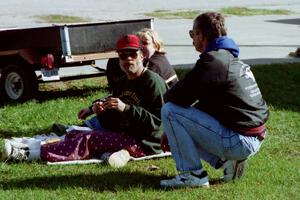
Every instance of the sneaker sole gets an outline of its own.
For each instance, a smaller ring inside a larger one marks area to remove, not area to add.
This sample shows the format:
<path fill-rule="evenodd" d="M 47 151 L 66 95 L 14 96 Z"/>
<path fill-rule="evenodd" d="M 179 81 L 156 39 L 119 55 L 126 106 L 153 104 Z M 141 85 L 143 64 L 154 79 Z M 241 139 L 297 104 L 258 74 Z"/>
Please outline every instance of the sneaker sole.
<path fill-rule="evenodd" d="M 181 188 L 194 187 L 198 187 L 209 188 L 209 182 L 208 177 L 201 179 L 201 183 L 195 184 L 189 183 L 177 184 L 177 185 L 175 184 L 171 185 L 173 184 L 164 183 L 164 181 L 162 181 L 160 182 L 160 186 L 163 188 Z"/>
<path fill-rule="evenodd" d="M 10 140 L 6 139 L 4 139 L 4 146 L 3 151 L 1 157 L 2 160 L 8 159 L 10 154 L 11 154 L 12 150 L 12 146 Z"/>
<path fill-rule="evenodd" d="M 210 187 L 209 183 L 204 183 L 206 184 L 196 185 L 190 185 L 184 184 L 186 185 L 178 185 L 172 186 L 161 184 L 160 185 L 161 187 L 166 189 L 169 188 L 182 188 L 195 187 L 208 188 Z"/>
<path fill-rule="evenodd" d="M 237 161 L 234 171 L 234 174 L 232 180 L 240 179 L 244 174 L 246 166 L 246 160 L 241 160 L 243 161 Z"/>

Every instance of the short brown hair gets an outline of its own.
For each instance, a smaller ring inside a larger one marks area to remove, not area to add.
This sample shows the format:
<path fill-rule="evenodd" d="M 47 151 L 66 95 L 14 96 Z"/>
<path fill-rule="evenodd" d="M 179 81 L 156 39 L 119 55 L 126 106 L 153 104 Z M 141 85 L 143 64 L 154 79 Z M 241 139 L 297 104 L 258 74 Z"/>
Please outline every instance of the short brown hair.
<path fill-rule="evenodd" d="M 227 35 L 225 27 L 225 19 L 222 15 L 222 14 L 215 12 L 206 12 L 197 16 L 194 20 L 194 30 L 202 33 L 204 37 L 206 37 L 209 42 L 216 38 Z"/>

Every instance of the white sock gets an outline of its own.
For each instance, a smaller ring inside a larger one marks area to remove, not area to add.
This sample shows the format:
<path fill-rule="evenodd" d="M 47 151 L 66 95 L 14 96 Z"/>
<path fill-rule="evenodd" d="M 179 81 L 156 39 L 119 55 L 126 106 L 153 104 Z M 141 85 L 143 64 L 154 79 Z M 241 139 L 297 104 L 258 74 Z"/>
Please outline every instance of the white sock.
<path fill-rule="evenodd" d="M 196 175 L 201 175 L 204 170 L 202 169 L 198 169 L 200 170 L 195 170 L 191 172 Z"/>
<path fill-rule="evenodd" d="M 28 162 L 29 161 L 38 160 L 40 159 L 40 155 L 41 141 L 37 140 L 35 140 L 28 144 L 29 150 Z"/>
<path fill-rule="evenodd" d="M 36 150 L 31 150 L 30 148 L 29 152 L 28 161 L 39 160 L 40 158 L 40 149 Z"/>

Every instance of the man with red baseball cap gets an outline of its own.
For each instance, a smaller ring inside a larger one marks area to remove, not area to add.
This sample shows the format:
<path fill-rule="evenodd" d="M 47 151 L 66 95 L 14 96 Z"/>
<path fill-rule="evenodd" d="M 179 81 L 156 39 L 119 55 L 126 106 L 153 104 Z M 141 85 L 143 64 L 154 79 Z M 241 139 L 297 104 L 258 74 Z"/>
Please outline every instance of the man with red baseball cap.
<path fill-rule="evenodd" d="M 132 49 L 133 50 L 137 50 L 141 49 L 141 43 L 139 37 L 135 35 L 129 35 L 131 34 L 127 35 L 126 35 L 121 38 L 117 41 L 117 47 L 116 51 L 118 52 L 124 50 Z"/>
<path fill-rule="evenodd" d="M 107 130 L 119 133 L 116 137 L 112 137 L 101 145 L 96 147 L 102 148 L 100 153 L 104 153 L 102 157 L 112 166 L 117 167 L 121 167 L 125 165 L 131 156 L 138 157 L 161 152 L 160 143 L 160 138 L 162 134 L 160 115 L 160 110 L 163 103 L 163 94 L 167 91 L 168 87 L 165 82 L 158 74 L 146 69 L 143 65 L 143 54 L 141 48 L 141 42 L 138 36 L 134 35 L 126 35 L 117 40 L 116 48 L 119 58 L 120 68 L 124 71 L 126 75 L 120 79 L 112 92 L 112 96 L 103 100 L 98 101 L 88 108 L 82 109 L 78 114 L 78 118 L 84 120 L 88 116 L 92 114 L 97 114 L 92 119 L 85 121 L 86 125 L 95 130 L 100 131 Z M 111 146 L 110 149 L 106 147 Z"/>
<path fill-rule="evenodd" d="M 117 41 L 117 48 L 116 50 L 119 56 L 119 60 L 121 69 L 126 73 L 128 79 L 135 79 L 135 78 L 140 76 L 144 72 L 146 68 L 143 67 L 143 55 L 141 49 L 141 43 L 139 37 L 135 35 L 125 35 Z"/>
<path fill-rule="evenodd" d="M 17 145 L 8 141 L 8 139 L 5 145 L 5 157 L 9 159 L 18 160 L 27 160 L 40 159 L 53 162 L 58 161 L 83 160 L 101 156 L 109 164 L 114 167 L 123 167 L 130 159 L 130 157 L 140 157 L 161 152 L 160 143 L 160 138 L 162 134 L 160 115 L 160 111 L 163 103 L 163 95 L 167 90 L 167 86 L 164 80 L 157 74 L 143 67 L 143 57 L 140 40 L 136 35 L 126 35 L 117 40 L 116 50 L 119 56 L 120 68 L 127 74 L 119 80 L 118 85 L 112 92 L 111 96 L 94 102 L 92 106 L 80 110 L 78 114 L 78 118 L 83 120 L 93 114 L 97 115 L 85 121 L 85 125 L 94 130 L 89 132 L 83 131 L 72 131 L 68 133 L 63 141 L 42 145 L 38 154 L 33 152 L 31 147 L 22 150 L 22 145 Z M 23 155 L 18 157 L 13 155 Z"/>
<path fill-rule="evenodd" d="M 141 49 L 141 43 L 139 39 L 136 35 L 126 35 L 117 40 L 116 50 L 118 54 L 121 69 L 127 74 L 119 80 L 118 85 L 112 92 L 111 96 L 94 102 L 92 106 L 80 110 L 78 114 L 78 118 L 84 120 L 92 114 L 97 115 L 85 121 L 85 125 L 93 129 L 92 131 L 74 131 L 68 132 L 62 141 L 53 143 L 44 144 L 39 147 L 35 148 L 35 154 L 32 147 L 22 148 L 25 146 L 17 143 L 6 140 L 4 152 L 4 158 L 15 160 L 30 160 L 39 159 L 52 162 L 59 161 L 82 160 L 96 157 L 100 157 L 105 160 L 113 167 L 123 167 L 130 159 L 130 157 L 140 157 L 161 152 L 160 143 L 160 139 L 162 134 L 160 112 L 163 102 L 163 95 L 167 90 L 167 86 L 164 80 L 157 74 L 143 67 L 143 55 Z"/>

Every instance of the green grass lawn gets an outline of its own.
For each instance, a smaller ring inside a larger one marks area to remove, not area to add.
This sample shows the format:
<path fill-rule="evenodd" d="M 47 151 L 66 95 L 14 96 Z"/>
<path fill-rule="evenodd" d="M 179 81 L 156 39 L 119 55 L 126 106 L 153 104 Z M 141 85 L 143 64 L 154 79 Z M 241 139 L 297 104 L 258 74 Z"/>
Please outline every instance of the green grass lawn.
<path fill-rule="evenodd" d="M 76 23 L 85 22 L 89 22 L 92 20 L 89 18 L 85 18 L 76 16 L 72 16 L 64 15 L 52 14 L 54 15 L 47 15 L 35 16 L 39 22 L 56 23 Z"/>
<path fill-rule="evenodd" d="M 107 166 L 98 164 L 61 166 L 48 166 L 43 163 L 36 162 L 30 163 L 8 163 L 0 162 L 0 199 L 111 199 L 149 199 L 153 200 L 168 199 L 269 199 L 300 199 L 300 103 L 300 64 L 285 64 L 283 65 L 266 65 L 256 66 L 252 68 L 264 96 L 270 108 L 270 118 L 267 124 L 269 134 L 258 154 L 248 160 L 248 167 L 244 178 L 239 182 L 224 184 L 217 182 L 222 175 L 222 171 L 216 171 L 204 163 L 210 177 L 211 185 L 210 189 L 191 188 L 172 190 L 164 190 L 159 187 L 160 179 L 176 175 L 175 165 L 171 157 L 167 158 L 144 161 L 129 162 L 127 166 L 121 169 L 113 169 Z M 40 95 L 36 100 L 21 104 L 7 105 L 0 108 L 0 143 L 5 138 L 13 136 L 32 136 L 37 134 L 48 133 L 51 125 L 56 122 L 67 124 L 81 124 L 76 115 L 79 109 L 88 105 L 93 100 L 106 94 L 105 78 L 97 78 L 71 83 L 59 83 L 58 87 L 64 90 L 54 89 L 56 85 L 42 85 Z M 151 165 L 159 166 L 157 170 L 152 171 L 147 168 Z M 178 70 L 180 75 L 184 74 L 187 70 Z"/>
<path fill-rule="evenodd" d="M 233 16 L 231 15 L 238 16 L 244 16 L 263 15 L 289 15 L 294 13 L 290 11 L 283 9 L 275 9 L 277 10 L 269 9 L 260 9 L 241 7 L 227 7 L 217 10 L 221 13 L 225 16 Z M 193 19 L 199 14 L 204 12 L 205 11 L 197 10 L 178 10 L 174 11 L 168 10 L 155 10 L 155 11 L 147 13 L 143 13 L 147 16 L 159 18 L 164 19 Z"/>

